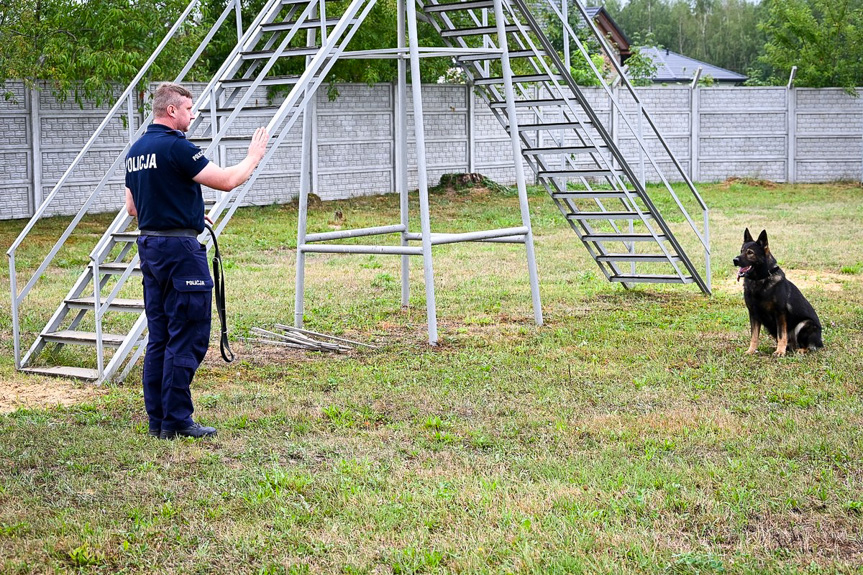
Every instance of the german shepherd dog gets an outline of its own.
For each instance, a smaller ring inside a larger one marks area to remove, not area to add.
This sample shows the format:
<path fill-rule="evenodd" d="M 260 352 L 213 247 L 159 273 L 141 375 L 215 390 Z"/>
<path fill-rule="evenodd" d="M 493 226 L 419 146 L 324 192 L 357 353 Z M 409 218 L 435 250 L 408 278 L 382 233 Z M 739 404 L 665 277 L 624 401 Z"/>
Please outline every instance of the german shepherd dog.
<path fill-rule="evenodd" d="M 751 332 L 750 345 L 746 354 L 756 353 L 760 331 L 762 324 L 777 342 L 774 356 L 784 356 L 788 347 L 801 353 L 823 347 L 822 338 L 822 327 L 816 312 L 797 287 L 786 278 L 769 248 L 766 230 L 762 231 L 755 242 L 747 228 L 744 233 L 744 239 L 739 256 L 734 258 L 733 264 L 738 267 L 737 281 L 744 277 L 744 299 L 749 313 Z"/>

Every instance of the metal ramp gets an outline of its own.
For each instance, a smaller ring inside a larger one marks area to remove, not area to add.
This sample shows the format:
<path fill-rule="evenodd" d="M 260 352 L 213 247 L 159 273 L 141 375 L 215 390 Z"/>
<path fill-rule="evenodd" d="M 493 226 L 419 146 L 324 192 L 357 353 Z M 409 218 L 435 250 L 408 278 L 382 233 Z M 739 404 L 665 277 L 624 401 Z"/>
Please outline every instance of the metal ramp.
<path fill-rule="evenodd" d="M 410 52 L 412 77 L 419 78 L 416 44 L 416 18 L 426 17 L 451 47 L 426 54 L 457 58 L 494 113 L 511 132 L 515 157 L 520 154 L 558 205 L 574 231 L 608 278 L 628 285 L 638 282 L 694 283 L 709 293 L 709 259 L 706 208 L 685 173 L 683 178 L 703 211 L 704 225 L 701 232 L 651 155 L 639 129 L 643 119 L 656 132 L 654 123 L 639 105 L 638 132 L 623 110 L 620 116 L 636 135 L 642 165 L 647 159 L 670 193 L 662 207 L 679 208 L 680 220 L 695 231 L 696 245 L 705 250 L 706 280 L 700 275 L 630 164 L 571 76 L 523 0 L 473 0 L 451 4 L 423 3 L 398 4 L 407 17 L 412 44 Z M 226 163 L 225 145 L 242 139 L 247 129 L 238 128 L 238 120 L 250 113 L 269 116 L 270 148 L 248 183 L 230 193 L 210 196 L 208 213 L 219 235 L 289 131 L 314 105 L 315 92 L 340 56 L 400 58 L 400 93 L 404 94 L 406 48 L 345 54 L 348 43 L 373 6 L 376 0 L 351 0 L 338 14 L 328 13 L 325 0 L 269 0 L 245 32 L 240 19 L 240 0 L 230 2 L 175 80 L 181 83 L 219 31 L 236 12 L 237 44 L 195 102 L 197 117 L 186 134 L 222 165 Z M 97 148 L 108 124 L 122 115 L 133 119 L 137 87 L 161 52 L 195 10 L 199 0 L 192 1 L 137 76 L 133 80 L 8 251 L 16 367 L 27 372 L 82 378 L 98 382 L 124 378 L 143 353 L 146 342 L 146 322 L 139 288 L 127 280 L 139 273 L 134 222 L 122 208 L 89 254 L 89 262 L 22 358 L 21 305 L 101 194 L 115 184 L 129 147 L 145 130 L 153 118 L 146 118 L 137 128 L 129 121 L 128 142 L 20 292 L 15 255 L 38 221 L 44 217 L 72 175 Z M 484 235 L 432 234 L 428 226 L 427 186 L 420 168 L 421 199 L 425 195 L 425 221 L 421 234 L 408 234 L 406 224 L 357 232 L 358 236 L 400 230 L 403 243 L 422 240 L 423 248 L 400 248 L 389 253 L 425 256 L 430 339 L 434 323 L 434 300 L 430 260 L 431 245 L 460 241 L 513 241 L 526 244 L 537 324 L 541 318 L 526 194 L 520 162 L 516 162 L 523 224 L 520 228 L 487 231 Z M 336 246 L 318 248 L 309 244 L 337 238 L 305 236 L 303 209 L 298 244 L 308 251 L 339 251 Z M 258 105 L 265 88 L 284 85 L 290 91 L 279 105 Z M 62 348 L 67 345 L 92 346 L 94 355 L 83 362 L 77 353 L 68 364 Z M 418 79 L 414 84 L 416 133 L 423 133 Z M 566 34 L 583 51 L 587 51 L 569 24 L 562 24 Z M 298 322 L 302 321 L 301 281 L 298 261 Z M 552 4 L 548 13 L 566 20 Z M 586 25 L 604 42 L 585 14 Z M 406 275 L 403 271 L 403 301 L 406 297 Z M 413 14 L 416 5 L 424 10 L 424 16 Z M 305 200 L 306 185 L 302 185 L 301 207 Z M 622 83 L 635 95 L 625 78 Z"/>
<path fill-rule="evenodd" d="M 429 20 L 451 47 L 492 49 L 499 45 L 496 21 L 501 17 L 509 40 L 508 64 L 503 62 L 501 51 L 457 57 L 467 77 L 507 131 L 516 123 L 523 157 L 608 280 L 628 286 L 637 283 L 695 283 L 705 293 L 710 293 L 709 233 L 706 206 L 644 108 L 636 92 L 617 63 L 614 54 L 579 0 L 575 2 L 583 24 L 575 30 L 567 23 L 565 0 L 561 6 L 550 0 L 528 4 L 523 0 L 505 1 L 498 16 L 493 0 L 472 0 L 461 2 L 419 1 Z M 535 14 L 545 15 L 547 25 L 562 26 L 565 58 L 571 46 L 584 58 L 607 93 L 611 111 L 601 118 L 585 91 L 575 83 L 559 50 L 548 38 Z M 608 62 L 614 66 L 622 87 L 613 90 L 590 60 L 585 35 L 602 48 Z M 503 69 L 510 66 L 515 90 L 515 113 L 509 112 L 505 94 Z M 652 196 L 659 195 L 663 210 L 689 225 L 677 227 L 676 233 L 690 240 L 685 248 L 660 211 Z M 663 175 L 663 168 L 670 168 L 684 184 L 689 206 Z M 655 190 L 647 189 L 643 177 L 646 161 L 662 185 Z M 619 144 L 620 135 L 610 132 L 616 118 L 618 132 L 628 132 L 631 148 L 626 156 Z M 700 271 L 686 252 L 704 253 Z M 666 153 L 663 163 L 654 158 L 657 151 Z M 696 223 L 689 211 L 695 212 L 700 222 Z M 634 160 L 640 164 L 640 171 L 633 168 Z"/>

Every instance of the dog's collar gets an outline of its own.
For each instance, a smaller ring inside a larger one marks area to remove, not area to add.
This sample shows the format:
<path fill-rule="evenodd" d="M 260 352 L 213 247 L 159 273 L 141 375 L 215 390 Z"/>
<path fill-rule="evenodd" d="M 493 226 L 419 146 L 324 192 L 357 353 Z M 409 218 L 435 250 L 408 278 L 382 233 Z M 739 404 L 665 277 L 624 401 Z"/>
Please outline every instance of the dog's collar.
<path fill-rule="evenodd" d="M 779 271 L 781 271 L 780 266 L 777 265 L 770 269 L 768 273 L 771 275 Z"/>

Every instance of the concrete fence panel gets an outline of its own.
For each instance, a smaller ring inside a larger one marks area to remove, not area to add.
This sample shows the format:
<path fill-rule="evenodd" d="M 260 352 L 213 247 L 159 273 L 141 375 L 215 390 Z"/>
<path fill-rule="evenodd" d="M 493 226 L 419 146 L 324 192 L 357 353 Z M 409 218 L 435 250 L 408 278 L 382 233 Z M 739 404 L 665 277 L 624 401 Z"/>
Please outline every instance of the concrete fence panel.
<path fill-rule="evenodd" d="M 837 89 L 804 89 L 776 87 L 695 88 L 671 86 L 639 88 L 637 94 L 688 177 L 696 181 L 717 181 L 732 177 L 751 177 L 783 182 L 822 182 L 863 179 L 863 101 Z M 392 84 L 366 85 L 337 85 L 339 96 L 332 101 L 323 90 L 316 94 L 310 127 L 312 138 L 307 177 L 312 191 L 323 199 L 339 199 L 395 191 L 397 173 L 405 167 L 410 190 L 418 186 L 410 89 L 407 93 L 408 131 L 404 166 L 396 166 L 396 90 Z M 30 91 L 20 82 L 6 82 L 11 98 L 0 102 L 0 127 L 5 135 L 0 144 L 0 219 L 28 218 L 51 191 L 110 108 L 93 102 L 58 101 L 47 91 Z M 442 173 L 476 171 L 504 184 L 514 184 L 515 172 L 508 133 L 479 95 L 465 85 L 429 85 L 422 88 L 429 185 L 435 185 Z M 583 91 L 598 117 L 632 165 L 637 176 L 653 182 L 659 177 L 648 161 L 642 162 L 635 134 L 638 130 L 666 178 L 680 180 L 658 140 L 637 123 L 638 105 L 620 89 L 613 90 L 622 110 L 612 114 L 611 99 L 604 89 L 588 88 Z M 120 153 L 141 117 L 126 118 L 122 110 L 112 119 L 86 159 L 71 176 L 48 210 L 48 215 L 74 215 Z M 303 169 L 302 118 L 286 136 L 281 147 L 244 200 L 246 206 L 288 202 L 298 195 Z M 253 95 L 253 104 L 269 107 L 258 114 L 242 115 L 227 136 L 245 135 L 268 122 L 280 98 L 270 101 L 264 90 Z M 116 211 L 123 205 L 123 173 L 120 167 L 109 176 L 107 186 L 90 211 Z M 246 145 L 225 143 L 216 158 L 231 165 L 245 156 Z M 519 122 L 532 122 L 532 112 L 519 109 Z M 204 85 L 191 85 L 193 93 L 200 94 Z"/>

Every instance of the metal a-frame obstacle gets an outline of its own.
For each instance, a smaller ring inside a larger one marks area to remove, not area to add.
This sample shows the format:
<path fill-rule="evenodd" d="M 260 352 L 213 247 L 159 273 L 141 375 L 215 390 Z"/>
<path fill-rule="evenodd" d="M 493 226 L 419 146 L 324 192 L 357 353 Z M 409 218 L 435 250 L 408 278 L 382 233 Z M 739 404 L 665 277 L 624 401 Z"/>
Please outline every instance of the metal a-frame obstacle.
<path fill-rule="evenodd" d="M 574 30 L 563 10 L 549 0 L 541 12 L 563 29 L 565 63 L 525 0 L 471 0 L 443 3 L 432 0 L 399 0 L 397 48 L 348 52 L 349 42 L 374 5 L 376 0 L 350 0 L 335 16 L 325 0 L 269 0 L 247 29 L 243 30 L 239 0 L 228 5 L 175 80 L 182 81 L 221 27 L 236 13 L 238 43 L 195 102 L 197 117 L 186 135 L 224 163 L 226 145 L 238 141 L 236 119 L 250 111 L 270 113 L 271 147 L 246 185 L 209 203 L 209 214 L 219 235 L 299 117 L 303 118 L 304 149 L 309 150 L 315 93 L 339 58 L 398 58 L 399 141 L 406 142 L 407 68 L 410 64 L 419 189 L 421 230 L 409 231 L 405 149 L 397 149 L 397 186 L 401 196 L 401 222 L 395 225 L 315 234 L 305 233 L 309 182 L 309 153 L 303 155 L 298 242 L 295 323 L 302 324 L 305 258 L 308 253 L 369 253 L 402 255 L 402 303 L 408 302 L 408 257 L 423 257 L 430 343 L 437 340 L 432 247 L 467 240 L 525 244 L 535 320 L 542 320 L 523 161 L 530 167 L 607 278 L 628 286 L 638 282 L 695 284 L 709 294 L 710 274 L 707 208 L 614 59 L 610 60 L 622 80 L 620 88 L 611 88 L 590 61 L 585 30 L 608 55 L 612 52 L 578 0 L 581 28 Z M 192 0 L 137 77 L 133 80 L 8 251 L 16 366 L 24 371 L 102 381 L 124 378 L 143 352 L 146 341 L 146 320 L 141 299 L 124 297 L 129 277 L 139 272 L 133 221 L 122 208 L 89 255 L 90 261 L 22 358 L 21 304 L 99 196 L 115 179 L 130 144 L 141 135 L 153 118 L 146 118 L 137 129 L 129 121 L 128 143 L 19 293 L 15 259 L 17 250 L 97 143 L 111 120 L 124 113 L 133 118 L 135 87 L 184 22 L 191 17 L 199 0 Z M 430 224 L 419 63 L 421 57 L 452 57 L 509 133 L 516 175 L 522 226 L 468 233 L 432 233 Z M 605 91 L 611 110 L 603 119 L 569 73 L 569 49 L 572 45 L 586 59 Z M 37 358 L 48 345 L 85 344 L 96 349 L 88 366 L 44 365 Z M 400 246 L 337 244 L 340 239 L 400 233 Z M 419 47 L 417 19 L 431 23 L 448 47 Z M 273 86 L 292 86 L 281 105 L 258 107 L 256 93 Z M 688 193 L 681 197 L 662 172 L 670 167 Z M 663 185 L 649 193 L 644 183 L 646 165 Z M 300 75 L 279 75 L 283 63 L 300 60 Z M 702 274 L 687 254 L 703 251 Z M 125 333 L 107 333 L 105 324 L 120 326 Z M 631 166 L 633 157 L 642 165 L 639 177 Z M 671 220 L 664 219 L 657 208 L 674 212 Z M 133 318 L 125 322 L 113 319 L 114 313 Z M 701 210 L 701 224 L 689 214 Z M 681 233 L 690 241 L 685 252 Z M 115 349 L 109 358 L 104 348 Z"/>

